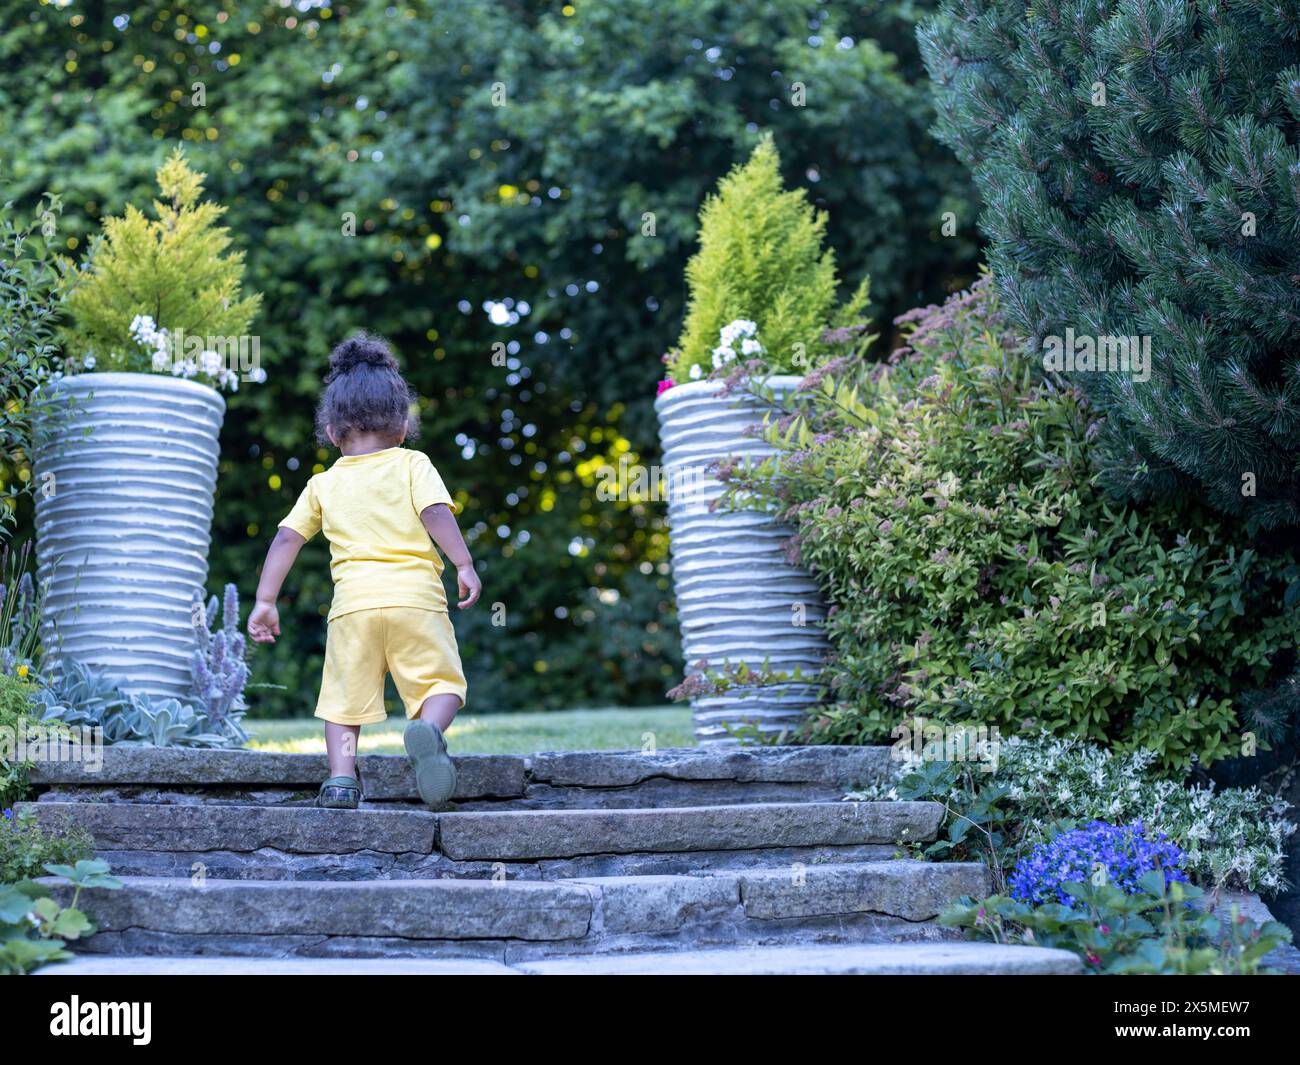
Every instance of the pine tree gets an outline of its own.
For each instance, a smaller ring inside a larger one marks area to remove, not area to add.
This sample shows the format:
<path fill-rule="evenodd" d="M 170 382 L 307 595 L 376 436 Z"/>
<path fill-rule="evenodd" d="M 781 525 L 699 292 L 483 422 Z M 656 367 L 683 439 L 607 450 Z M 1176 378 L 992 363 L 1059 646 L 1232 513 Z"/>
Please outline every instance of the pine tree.
<path fill-rule="evenodd" d="M 935 89 L 939 135 L 973 171 L 985 206 L 981 225 L 991 242 L 990 261 L 1032 357 L 1043 357 L 1045 337 L 1150 337 L 1150 374 L 1083 372 L 1074 375 L 1103 413 L 1101 479 L 1115 493 L 1134 499 L 1196 493 L 1222 511 L 1245 516 L 1255 531 L 1300 524 L 1300 60 L 1300 5 L 1291 0 L 968 0 L 949 0 L 918 34 Z"/>
<path fill-rule="evenodd" d="M 105 218 L 102 232 L 77 273 L 65 307 L 72 321 L 64 336 L 64 352 L 76 359 L 92 355 L 97 370 L 152 370 L 152 354 L 132 339 L 131 324 L 137 316 L 149 316 L 158 328 L 192 337 L 240 338 L 247 333 L 260 302 L 260 294 L 241 298 L 244 253 L 228 251 L 231 241 L 226 228 L 216 225 L 226 208 L 201 198 L 205 175 L 190 169 L 179 147 L 156 172 L 161 198 L 153 202 L 154 220 L 129 203 L 123 216 Z"/>
<path fill-rule="evenodd" d="M 832 322 L 859 316 L 866 301 L 866 283 L 836 312 L 837 285 L 834 252 L 824 245 L 827 218 L 810 204 L 803 190 L 785 190 L 779 168 L 779 156 L 770 133 L 761 138 L 748 161 L 733 168 L 719 183 L 717 193 L 707 198 L 700 212 L 699 249 L 686 266 L 690 296 L 683 332 L 669 369 L 674 381 L 687 381 L 695 365 L 705 373 L 713 369 L 712 354 L 724 326 L 739 319 L 755 322 L 765 365 L 775 372 L 810 369 L 828 349 L 822 335 Z"/>

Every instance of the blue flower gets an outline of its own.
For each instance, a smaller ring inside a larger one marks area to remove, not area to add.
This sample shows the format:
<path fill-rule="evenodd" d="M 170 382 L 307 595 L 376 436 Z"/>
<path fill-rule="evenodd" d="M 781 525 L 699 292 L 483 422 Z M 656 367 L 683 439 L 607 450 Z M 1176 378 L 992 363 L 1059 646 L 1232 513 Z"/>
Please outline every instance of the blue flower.
<path fill-rule="evenodd" d="M 1077 900 L 1063 889 L 1065 884 L 1090 881 L 1099 870 L 1104 870 L 1107 882 L 1130 894 L 1139 892 L 1138 881 L 1143 874 L 1156 869 L 1164 870 L 1166 883 L 1188 880 L 1181 868 L 1185 860 L 1184 852 L 1163 833 L 1149 834 L 1140 822 L 1124 826 L 1117 826 L 1094 820 L 1086 827 L 1062 834 L 1050 842 L 1038 846 L 1017 864 L 1008 882 L 1013 898 L 1032 904 L 1056 902 L 1073 907 Z"/>

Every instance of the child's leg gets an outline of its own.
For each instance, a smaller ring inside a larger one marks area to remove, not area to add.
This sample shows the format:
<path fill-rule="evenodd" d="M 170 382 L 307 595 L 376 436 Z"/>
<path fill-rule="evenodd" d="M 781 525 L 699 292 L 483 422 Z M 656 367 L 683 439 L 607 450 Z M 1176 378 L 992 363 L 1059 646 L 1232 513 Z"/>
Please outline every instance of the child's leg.
<path fill-rule="evenodd" d="M 328 757 L 330 777 L 343 776 L 356 778 L 355 766 L 360 728 L 360 725 L 344 725 L 326 721 L 324 725 Z"/>
<path fill-rule="evenodd" d="M 463 704 L 459 695 L 449 694 L 434 694 L 423 702 L 419 716 L 421 720 L 429 722 L 437 726 L 440 731 L 445 732 Z"/>

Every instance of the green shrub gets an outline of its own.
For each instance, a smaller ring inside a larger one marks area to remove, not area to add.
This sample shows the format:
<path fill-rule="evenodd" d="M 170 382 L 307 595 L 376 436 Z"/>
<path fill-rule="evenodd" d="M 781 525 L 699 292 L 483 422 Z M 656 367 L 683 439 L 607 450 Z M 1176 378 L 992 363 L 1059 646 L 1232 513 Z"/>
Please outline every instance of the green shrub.
<path fill-rule="evenodd" d="M 888 369 L 825 369 L 804 380 L 807 414 L 767 430 L 783 452 L 757 470 L 731 470 L 731 501 L 752 507 L 755 494 L 798 526 L 792 549 L 816 575 L 829 602 L 831 703 L 809 724 L 811 737 L 828 742 L 878 742 L 906 715 L 1082 737 L 1127 750 L 1150 749 L 1164 770 L 1238 753 L 1237 695 L 1280 679 L 1293 668 L 1297 649 L 1296 613 L 1282 605 L 1290 554 L 1270 557 L 1237 546 L 1245 530 L 1190 508 L 1112 509 L 1094 483 L 1090 442 L 1097 428 L 1082 392 L 1040 379 L 1013 351 L 991 286 L 983 282 L 972 292 L 905 322 L 910 344 Z"/>
<path fill-rule="evenodd" d="M 0 201 L 0 537 L 7 533 L 13 520 L 17 497 L 33 488 L 30 465 L 34 406 L 40 407 L 38 388 L 49 372 L 55 349 L 55 323 L 61 310 L 64 263 L 53 250 L 62 203 L 58 196 L 46 193 L 34 218 L 17 220 L 12 203 Z"/>
<path fill-rule="evenodd" d="M 31 713 L 32 698 L 38 688 L 36 684 L 20 677 L 0 673 L 0 807 L 6 807 L 25 798 L 27 793 L 29 763 L 8 757 L 11 744 L 16 744 L 22 723 L 33 720 Z"/>
<path fill-rule="evenodd" d="M 48 862 L 70 864 L 90 857 L 93 851 L 93 838 L 83 829 L 70 822 L 62 828 L 47 829 L 42 827 L 30 810 L 14 811 L 6 807 L 0 815 L 0 884 L 13 883 L 40 875 Z"/>
<path fill-rule="evenodd" d="M 734 167 L 719 183 L 717 194 L 707 197 L 700 213 L 699 248 L 686 267 L 690 298 L 678 350 L 670 354 L 670 377 L 679 384 L 721 368 L 714 356 L 714 350 L 729 343 L 723 330 L 735 322 L 753 323 L 757 332 L 745 336 L 763 348 L 751 356 L 774 373 L 810 368 L 823 359 L 828 349 L 824 333 L 833 320 L 849 322 L 861 313 L 866 301 L 866 284 L 835 314 L 837 283 L 833 250 L 823 248 L 827 218 L 810 204 L 804 191 L 783 189 L 777 150 L 770 134 L 762 138 L 747 163 Z M 738 359 L 750 358 L 737 339 L 730 346 Z"/>
<path fill-rule="evenodd" d="M 88 889 L 119 890 L 123 883 L 109 874 L 109 864 L 100 860 L 77 860 L 75 865 L 46 864 L 41 871 L 67 880 L 75 888 L 69 906 L 63 907 L 52 898 L 44 885 L 27 880 L 11 884 L 0 882 L 0 975 L 25 974 L 49 962 L 71 959 L 73 955 L 64 948 L 68 939 L 83 940 L 95 932 L 97 926 L 77 906 L 82 891 Z"/>

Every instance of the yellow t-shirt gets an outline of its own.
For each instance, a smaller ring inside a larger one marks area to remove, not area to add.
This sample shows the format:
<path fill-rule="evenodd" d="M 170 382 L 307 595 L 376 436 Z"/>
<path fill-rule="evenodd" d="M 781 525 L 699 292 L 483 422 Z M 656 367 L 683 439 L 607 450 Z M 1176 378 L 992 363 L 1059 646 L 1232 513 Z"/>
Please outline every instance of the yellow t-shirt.
<path fill-rule="evenodd" d="M 444 564 L 420 519 L 421 510 L 436 504 L 446 504 L 455 512 L 457 507 L 427 455 L 400 446 L 360 455 L 342 456 L 328 469 L 312 477 L 281 526 L 289 528 L 309 540 L 321 530 L 331 545 L 331 573 L 336 588 L 328 620 L 353 611 L 381 607 L 407 606 L 447 612 L 447 602 L 441 579 Z"/>

